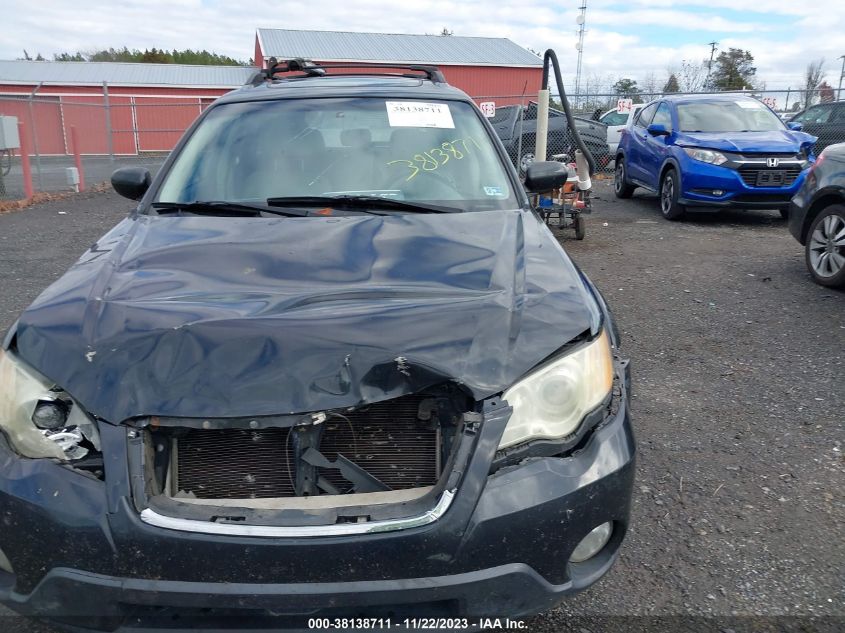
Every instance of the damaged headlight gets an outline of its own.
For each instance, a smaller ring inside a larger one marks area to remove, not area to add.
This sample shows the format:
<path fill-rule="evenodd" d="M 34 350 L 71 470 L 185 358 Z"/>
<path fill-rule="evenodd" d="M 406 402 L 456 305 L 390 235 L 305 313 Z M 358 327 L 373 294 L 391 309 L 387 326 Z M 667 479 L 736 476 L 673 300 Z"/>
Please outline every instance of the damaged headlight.
<path fill-rule="evenodd" d="M 728 161 L 727 157 L 723 154 L 717 151 L 698 148 L 683 148 L 685 153 L 695 160 L 719 166 Z"/>
<path fill-rule="evenodd" d="M 13 449 L 23 456 L 33 458 L 53 458 L 65 461 L 80 459 L 89 452 L 83 444 L 89 444 L 100 451 L 99 435 L 95 423 L 65 392 L 55 386 L 48 380 L 14 358 L 10 352 L 0 349 L 0 429 L 8 439 Z"/>
<path fill-rule="evenodd" d="M 552 361 L 539 368 L 506 391 L 503 396 L 513 410 L 499 445 L 500 449 L 537 439 L 555 440 L 564 438 L 575 432 L 587 414 L 601 404 L 611 393 L 613 382 L 613 360 L 607 333 L 603 331 L 596 339 L 567 355 Z"/>

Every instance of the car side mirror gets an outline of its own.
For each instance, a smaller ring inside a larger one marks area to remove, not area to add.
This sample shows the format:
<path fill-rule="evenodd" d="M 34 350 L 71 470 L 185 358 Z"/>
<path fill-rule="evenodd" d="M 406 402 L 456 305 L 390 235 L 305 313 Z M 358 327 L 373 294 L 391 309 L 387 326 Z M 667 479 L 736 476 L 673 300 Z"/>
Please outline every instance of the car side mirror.
<path fill-rule="evenodd" d="M 802 131 L 803 127 L 802 123 L 796 122 L 788 122 L 787 125 L 788 129 L 792 130 L 793 131 Z"/>
<path fill-rule="evenodd" d="M 647 132 L 653 136 L 669 136 L 670 132 L 666 128 L 664 124 L 656 123 L 651 123 L 647 128 Z"/>
<path fill-rule="evenodd" d="M 112 186 L 117 193 L 122 196 L 134 200 L 139 200 L 147 191 L 151 183 L 151 175 L 148 169 L 139 167 L 127 167 L 115 170 L 111 177 L 111 182 Z"/>
<path fill-rule="evenodd" d="M 551 190 L 563 186 L 568 177 L 568 169 L 563 163 L 551 161 L 538 161 L 530 164 L 526 170 L 525 185 L 526 191 L 530 193 L 537 193 Z"/>

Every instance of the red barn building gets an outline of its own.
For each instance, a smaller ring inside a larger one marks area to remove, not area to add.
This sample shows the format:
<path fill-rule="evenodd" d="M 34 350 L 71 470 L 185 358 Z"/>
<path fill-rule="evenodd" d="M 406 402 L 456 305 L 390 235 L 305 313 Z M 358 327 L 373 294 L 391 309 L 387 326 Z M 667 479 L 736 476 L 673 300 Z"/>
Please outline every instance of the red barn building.
<path fill-rule="evenodd" d="M 0 115 L 16 116 L 24 125 L 30 151 L 42 155 L 58 155 L 72 153 L 70 127 L 76 127 L 82 154 L 106 154 L 127 155 L 171 150 L 187 127 L 213 99 L 245 83 L 256 70 L 252 67 L 92 62 L 14 61 L 0 61 Z M 254 61 L 262 66 L 270 56 L 281 60 L 299 57 L 325 63 L 374 62 L 408 64 L 430 64 L 439 66 L 448 81 L 473 97 L 494 97 L 497 105 L 518 102 L 521 95 L 536 95 L 542 76 L 542 59 L 505 38 L 497 38 L 259 29 L 255 36 Z"/>
<path fill-rule="evenodd" d="M 275 29 L 260 29 L 256 32 L 254 57 L 255 63 L 264 66 L 270 57 L 282 60 L 300 57 L 320 63 L 344 63 L 365 62 L 419 64 L 438 65 L 448 82 L 473 97 L 536 95 L 542 81 L 542 59 L 505 38 L 417 35 Z M 397 72 L 389 69 L 384 72 Z"/>
<path fill-rule="evenodd" d="M 0 61 L 0 115 L 16 116 L 24 125 L 30 151 L 45 155 L 70 154 L 70 127 L 77 127 L 81 154 L 137 154 L 143 152 L 169 151 L 205 106 L 221 95 L 242 84 L 255 72 L 253 68 L 225 66 L 200 66 L 98 62 L 17 61 Z"/>

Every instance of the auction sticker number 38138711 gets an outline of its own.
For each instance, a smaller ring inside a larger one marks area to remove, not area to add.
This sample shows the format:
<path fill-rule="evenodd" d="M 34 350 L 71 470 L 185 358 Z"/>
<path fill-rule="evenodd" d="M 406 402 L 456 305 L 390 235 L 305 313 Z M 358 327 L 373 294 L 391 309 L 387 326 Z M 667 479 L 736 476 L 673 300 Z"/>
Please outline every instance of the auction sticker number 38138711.
<path fill-rule="evenodd" d="M 390 127 L 413 127 L 454 129 L 455 125 L 448 104 L 442 103 L 407 102 L 385 101 Z"/>

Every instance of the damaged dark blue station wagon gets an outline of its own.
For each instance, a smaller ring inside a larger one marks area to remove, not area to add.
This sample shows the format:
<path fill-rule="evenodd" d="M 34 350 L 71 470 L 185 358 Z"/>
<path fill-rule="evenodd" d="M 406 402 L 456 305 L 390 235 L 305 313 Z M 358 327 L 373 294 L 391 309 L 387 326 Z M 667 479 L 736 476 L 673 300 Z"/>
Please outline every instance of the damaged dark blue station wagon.
<path fill-rule="evenodd" d="M 531 207 L 527 193 L 561 185 L 565 175 L 555 164 L 534 163 L 521 184 L 492 128 L 467 95 L 447 85 L 433 67 L 412 67 L 390 75 L 325 73 L 323 68 L 291 63 L 271 70 L 212 104 L 186 134 L 155 178 L 137 167 L 116 171 L 113 186 L 139 205 L 26 309 L 5 337 L 0 357 L 0 602 L 22 613 L 90 630 L 171 626 L 170 618 L 214 618 L 216 624 L 277 626 L 279 619 L 324 616 L 523 615 L 540 612 L 599 579 L 615 562 L 628 524 L 635 451 L 628 411 L 628 363 L 620 357 L 617 331 L 602 296 L 576 267 Z"/>

